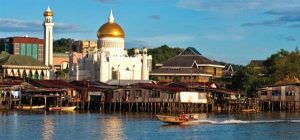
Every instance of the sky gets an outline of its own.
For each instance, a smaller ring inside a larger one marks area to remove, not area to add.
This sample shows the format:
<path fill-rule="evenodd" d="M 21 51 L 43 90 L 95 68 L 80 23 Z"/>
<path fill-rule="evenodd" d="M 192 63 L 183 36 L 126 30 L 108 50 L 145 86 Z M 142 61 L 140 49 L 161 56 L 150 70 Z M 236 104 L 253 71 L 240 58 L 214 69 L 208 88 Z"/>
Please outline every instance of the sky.
<path fill-rule="evenodd" d="M 111 8 L 115 18 L 115 22 L 122 26 L 125 32 L 126 48 L 145 47 L 154 48 L 165 44 L 174 47 L 186 48 L 187 47 L 194 47 L 203 55 L 211 59 L 236 64 L 248 64 L 252 59 L 259 60 L 265 59 L 281 49 L 292 51 L 299 46 L 300 34 L 300 0 L 0 0 L 0 38 L 15 36 L 21 36 L 28 35 L 32 37 L 36 37 L 43 38 L 43 13 L 49 5 L 54 13 L 53 19 L 55 23 L 54 30 L 54 39 L 65 38 L 97 40 L 96 32 L 107 20 Z"/>

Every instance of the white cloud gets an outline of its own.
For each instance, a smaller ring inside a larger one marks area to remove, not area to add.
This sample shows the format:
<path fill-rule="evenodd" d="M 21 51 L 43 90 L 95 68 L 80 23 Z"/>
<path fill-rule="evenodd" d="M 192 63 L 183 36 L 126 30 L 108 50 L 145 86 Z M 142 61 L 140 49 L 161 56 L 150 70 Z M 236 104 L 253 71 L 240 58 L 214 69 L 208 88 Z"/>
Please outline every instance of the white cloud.
<path fill-rule="evenodd" d="M 264 10 L 275 9 L 282 8 L 280 9 L 287 8 L 292 8 L 299 7 L 300 5 L 299 0 L 180 0 L 177 4 L 178 7 L 183 8 L 189 9 L 197 11 L 206 11 L 223 12 L 227 12 L 234 11 L 234 12 L 242 10 Z"/>
<path fill-rule="evenodd" d="M 15 19 L 0 18 L 0 32 L 39 32 L 43 32 L 43 22 L 41 21 L 27 21 Z M 87 30 L 80 27 L 72 24 L 60 23 L 55 23 L 54 30 L 57 33 L 70 33 L 79 32 L 83 32 L 87 31 Z"/>

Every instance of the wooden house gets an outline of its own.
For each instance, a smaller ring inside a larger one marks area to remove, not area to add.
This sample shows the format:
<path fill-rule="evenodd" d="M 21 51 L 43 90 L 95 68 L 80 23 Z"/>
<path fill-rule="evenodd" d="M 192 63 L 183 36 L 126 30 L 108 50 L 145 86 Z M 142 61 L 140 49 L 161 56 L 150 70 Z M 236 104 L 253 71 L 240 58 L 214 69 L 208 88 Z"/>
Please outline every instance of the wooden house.
<path fill-rule="evenodd" d="M 300 100 L 300 83 L 296 83 L 292 84 L 287 84 L 277 85 L 261 88 L 257 89 L 257 99 L 259 100 L 260 106 L 262 110 L 299 110 Z"/>

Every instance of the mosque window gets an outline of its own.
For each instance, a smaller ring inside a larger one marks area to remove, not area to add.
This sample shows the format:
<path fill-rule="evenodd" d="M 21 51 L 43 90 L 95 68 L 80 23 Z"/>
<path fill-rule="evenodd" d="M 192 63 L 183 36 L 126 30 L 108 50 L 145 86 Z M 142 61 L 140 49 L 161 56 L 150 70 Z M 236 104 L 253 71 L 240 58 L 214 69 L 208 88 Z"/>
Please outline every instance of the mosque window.
<path fill-rule="evenodd" d="M 31 56 L 31 44 L 27 44 L 26 47 L 26 54 L 27 56 Z"/>
<path fill-rule="evenodd" d="M 32 57 L 36 59 L 38 59 L 38 48 L 37 44 L 33 44 L 32 49 Z"/>
<path fill-rule="evenodd" d="M 25 45 L 24 43 L 21 43 L 21 46 L 20 49 L 21 47 L 20 52 L 21 55 L 25 55 L 26 50 Z"/>

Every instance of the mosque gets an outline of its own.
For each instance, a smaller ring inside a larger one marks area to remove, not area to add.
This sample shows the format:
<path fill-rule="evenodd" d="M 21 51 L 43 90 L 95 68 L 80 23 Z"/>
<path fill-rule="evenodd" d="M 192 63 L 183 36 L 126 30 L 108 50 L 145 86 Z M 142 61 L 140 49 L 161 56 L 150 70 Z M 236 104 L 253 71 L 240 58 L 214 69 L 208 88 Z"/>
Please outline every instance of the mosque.
<path fill-rule="evenodd" d="M 151 70 L 152 60 L 152 56 L 147 54 L 147 48 L 142 48 L 141 52 L 136 48 L 133 56 L 129 56 L 127 51 L 125 48 L 125 33 L 121 26 L 116 23 L 112 11 L 109 12 L 108 22 L 103 24 L 99 29 L 97 33 L 98 40 L 97 41 L 97 49 L 86 53 L 82 58 L 78 58 L 78 64 L 74 65 L 72 61 L 73 59 L 72 52 L 70 52 L 70 56 L 69 67 L 70 67 L 69 76 L 71 80 L 81 80 L 85 79 L 93 81 L 97 81 L 106 82 L 113 80 L 149 80 L 149 73 Z"/>

